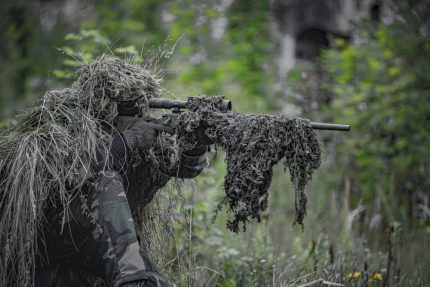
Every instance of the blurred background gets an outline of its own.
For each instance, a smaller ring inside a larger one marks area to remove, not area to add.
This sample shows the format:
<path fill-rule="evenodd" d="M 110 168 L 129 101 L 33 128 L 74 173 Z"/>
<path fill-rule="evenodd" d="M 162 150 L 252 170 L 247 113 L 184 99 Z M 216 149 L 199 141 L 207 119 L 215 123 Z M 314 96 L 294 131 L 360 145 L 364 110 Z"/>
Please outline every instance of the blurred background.
<path fill-rule="evenodd" d="M 351 132 L 317 131 L 322 146 L 323 160 L 307 190 L 309 199 L 304 231 L 292 226 L 294 218 L 294 196 L 287 173 L 280 167 L 276 169 L 270 191 L 270 205 L 261 223 L 254 223 L 244 232 L 233 234 L 225 228 L 227 214 L 223 210 L 213 222 L 214 211 L 223 196 L 223 179 L 225 168 L 222 151 L 210 154 L 211 166 L 192 184 L 186 182 L 180 192 L 173 188 L 162 190 L 155 203 L 167 219 L 159 225 L 158 240 L 149 251 L 163 273 L 179 286 L 325 286 L 329 282 L 341 284 L 331 286 L 430 286 L 430 35 L 430 0 L 207 0 L 97 0 L 0 0 L 0 126 L 7 127 L 17 113 L 37 103 L 46 91 L 70 86 L 76 76 L 75 71 L 82 65 L 106 52 L 141 63 L 146 60 L 142 55 L 157 54 L 164 77 L 164 97 L 185 99 L 189 96 L 223 94 L 232 101 L 234 110 L 247 113 L 283 113 L 318 121 L 351 124 Z"/>

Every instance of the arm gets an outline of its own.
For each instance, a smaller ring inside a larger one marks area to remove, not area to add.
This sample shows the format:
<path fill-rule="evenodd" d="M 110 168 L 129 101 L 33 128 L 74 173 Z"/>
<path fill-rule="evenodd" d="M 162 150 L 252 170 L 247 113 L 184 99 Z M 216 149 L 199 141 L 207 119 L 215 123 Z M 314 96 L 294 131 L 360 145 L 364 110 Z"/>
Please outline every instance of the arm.
<path fill-rule="evenodd" d="M 199 175 L 204 168 L 208 166 L 206 155 L 207 147 L 212 143 L 206 138 L 208 137 L 198 135 L 198 141 L 192 149 L 185 151 L 180 150 L 175 142 L 175 138 L 171 135 L 175 132 L 177 118 L 175 114 L 169 114 L 169 121 L 171 123 L 166 125 L 165 121 L 168 120 L 164 116 L 160 119 L 148 118 L 148 122 L 153 125 L 155 124 L 155 128 L 159 131 L 165 131 L 167 132 L 160 135 L 154 145 L 152 152 L 159 159 L 162 164 L 157 166 L 161 172 L 171 177 L 182 178 L 193 178 Z"/>
<path fill-rule="evenodd" d="M 199 175 L 204 168 L 208 166 L 206 155 L 208 145 L 199 143 L 191 150 L 179 152 L 179 156 L 172 156 L 172 153 L 176 153 L 174 144 L 170 136 L 164 135 L 157 137 L 158 133 L 150 126 L 145 124 L 146 122 L 142 120 L 141 124 L 137 123 L 139 129 L 133 129 L 127 130 L 123 133 L 119 133 L 113 140 L 110 148 L 108 165 L 109 169 L 122 173 L 121 172 L 127 169 L 127 165 L 131 160 L 132 154 L 138 150 L 146 153 L 150 147 L 154 146 L 154 154 L 161 159 L 164 163 L 165 168 L 162 168 L 162 172 L 172 177 L 183 178 L 193 178 Z M 102 170 L 105 164 L 105 157 L 102 153 L 98 153 L 98 164 L 94 166 L 96 171 Z"/>
<path fill-rule="evenodd" d="M 100 151 L 97 156 L 97 162 L 94 166 L 94 171 L 101 171 L 108 163 L 108 168 L 121 173 L 127 169 L 127 165 L 131 162 L 134 153 L 139 152 L 142 154 L 148 153 L 151 147 L 153 147 L 153 153 L 163 164 L 158 167 L 161 172 L 169 176 L 180 178 L 193 178 L 199 175 L 202 170 L 208 165 L 206 158 L 207 144 L 198 142 L 193 149 L 185 151 L 177 151 L 173 138 L 167 134 L 159 135 L 157 131 L 154 127 L 157 121 L 144 119 L 138 119 L 132 123 L 131 127 L 123 132 L 118 134 L 113 140 L 109 152 L 109 159 L 106 163 L 106 156 Z"/>
<path fill-rule="evenodd" d="M 157 139 L 158 135 L 158 131 L 154 128 L 154 124 L 148 122 L 142 118 L 135 118 L 131 117 L 129 123 L 124 131 L 117 133 L 112 142 L 108 151 L 103 150 L 99 150 L 96 155 L 96 161 L 91 164 L 92 172 L 98 172 L 104 169 L 111 170 L 122 173 L 127 170 L 127 166 L 132 161 L 133 155 L 139 153 L 143 154 L 153 146 Z"/>
<path fill-rule="evenodd" d="M 207 145 L 200 145 L 192 150 L 185 152 L 181 152 L 178 165 L 176 169 L 169 170 L 169 175 L 180 178 L 193 178 L 199 175 L 204 168 L 208 166 L 208 163 L 206 157 Z"/>

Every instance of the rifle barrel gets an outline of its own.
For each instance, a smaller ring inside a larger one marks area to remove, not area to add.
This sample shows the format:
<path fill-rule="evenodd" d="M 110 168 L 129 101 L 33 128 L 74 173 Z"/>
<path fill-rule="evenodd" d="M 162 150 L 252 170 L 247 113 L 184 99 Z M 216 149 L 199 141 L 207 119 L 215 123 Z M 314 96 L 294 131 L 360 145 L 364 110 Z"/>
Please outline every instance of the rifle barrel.
<path fill-rule="evenodd" d="M 185 109 L 187 106 L 187 101 L 167 99 L 163 98 L 149 98 L 149 108 L 158 108 L 169 109 L 176 108 Z M 350 125 L 339 124 L 325 123 L 314 122 L 310 122 L 310 124 L 313 129 L 324 130 L 350 131 Z M 231 110 L 232 104 L 230 100 L 224 100 L 223 103 L 226 110 Z"/>
<path fill-rule="evenodd" d="M 324 130 L 329 130 L 346 131 L 350 131 L 350 125 L 339 124 L 325 123 L 314 122 L 310 122 L 310 124 L 313 129 Z"/>

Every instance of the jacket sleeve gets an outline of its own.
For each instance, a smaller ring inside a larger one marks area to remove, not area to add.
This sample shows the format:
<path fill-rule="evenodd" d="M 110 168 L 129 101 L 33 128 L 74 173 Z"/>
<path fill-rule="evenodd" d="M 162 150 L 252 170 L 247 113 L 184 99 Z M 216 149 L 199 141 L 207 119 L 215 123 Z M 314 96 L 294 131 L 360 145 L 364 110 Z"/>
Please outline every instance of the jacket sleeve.
<path fill-rule="evenodd" d="M 169 171 L 169 175 L 174 177 L 181 178 L 193 178 L 199 175 L 204 168 L 208 166 L 207 157 L 206 158 L 207 145 L 202 145 L 197 147 L 190 151 L 180 153 L 178 165 L 174 168 Z"/>
<path fill-rule="evenodd" d="M 172 177 L 183 178 L 193 178 L 199 175 L 204 168 L 208 166 L 206 154 L 208 147 L 205 145 L 198 145 L 190 151 L 177 151 L 179 154 L 175 156 L 171 156 L 175 149 L 171 136 L 161 136 L 152 153 L 161 160 L 159 161 L 165 163 L 158 166 L 158 170 L 167 175 Z M 122 139 L 122 135 L 118 135 L 113 141 L 109 153 L 108 161 L 106 161 L 106 157 L 101 153 L 98 154 L 98 164 L 93 164 L 93 171 L 101 171 L 107 164 L 109 169 L 122 173 L 126 170 L 133 152 L 128 150 L 126 145 Z"/>
<path fill-rule="evenodd" d="M 109 151 L 105 152 L 98 150 L 96 156 L 96 160 L 92 162 L 92 171 L 96 173 L 106 168 L 112 170 L 122 173 L 121 172 L 125 171 L 130 157 L 130 153 L 124 140 L 122 134 L 118 134 L 113 140 L 110 147 Z"/>

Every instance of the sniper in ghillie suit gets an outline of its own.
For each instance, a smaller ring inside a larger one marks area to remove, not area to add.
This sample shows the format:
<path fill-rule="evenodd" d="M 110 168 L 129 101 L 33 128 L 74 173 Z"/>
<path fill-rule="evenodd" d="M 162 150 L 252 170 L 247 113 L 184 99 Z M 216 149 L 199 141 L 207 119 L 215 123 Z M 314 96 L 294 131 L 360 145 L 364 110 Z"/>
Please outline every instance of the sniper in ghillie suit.
<path fill-rule="evenodd" d="M 228 215 L 227 228 L 234 232 L 245 231 L 248 223 L 260 220 L 262 212 L 266 210 L 274 165 L 281 161 L 289 173 L 295 194 L 296 223 L 303 225 L 307 202 L 305 187 L 320 164 L 320 147 L 313 128 L 348 129 L 334 125 L 325 125 L 283 115 L 264 115 L 242 114 L 231 111 L 231 105 L 221 96 L 209 96 L 193 97 L 186 101 L 162 100 L 161 78 L 155 69 L 104 55 L 79 69 L 77 79 L 68 89 L 48 91 L 37 105 L 21 114 L 10 128 L 0 133 L 0 280 L 4 286 L 172 286 L 149 258 L 145 242 L 151 232 L 145 212 L 157 191 L 166 185 L 171 178 L 195 178 L 207 165 L 206 154 L 210 145 L 224 150 L 227 171 L 224 181 L 224 198 L 218 205 L 219 209 L 226 207 Z M 153 107 L 173 108 L 174 113 L 159 117 Z M 165 106 L 159 103 L 172 103 Z"/>

